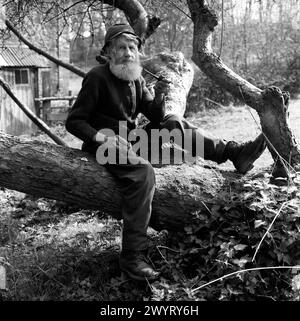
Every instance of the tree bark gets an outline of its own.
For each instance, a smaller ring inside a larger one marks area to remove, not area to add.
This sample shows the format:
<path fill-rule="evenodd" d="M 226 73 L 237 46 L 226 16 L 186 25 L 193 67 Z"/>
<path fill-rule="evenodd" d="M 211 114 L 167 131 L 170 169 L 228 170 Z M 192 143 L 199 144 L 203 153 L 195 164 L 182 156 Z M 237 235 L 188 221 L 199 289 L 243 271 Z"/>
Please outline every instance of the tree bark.
<path fill-rule="evenodd" d="M 257 111 L 260 118 L 261 126 L 262 130 L 266 137 L 269 150 L 276 164 L 273 176 L 287 176 L 291 166 L 295 168 L 299 168 L 300 160 L 300 151 L 294 136 L 288 123 L 288 108 L 289 94 L 281 91 L 278 87 L 271 87 L 264 91 L 258 88 L 238 75 L 225 65 L 217 55 L 212 51 L 211 44 L 212 34 L 218 23 L 217 16 L 214 11 L 207 6 L 205 0 L 188 0 L 188 4 L 194 25 L 193 50 L 193 60 L 205 74 L 212 78 L 216 83 L 227 90 L 233 95 Z M 278 161 L 278 157 L 284 161 L 282 162 Z M 281 165 L 284 162 L 287 166 Z"/>
<path fill-rule="evenodd" d="M 40 197 L 44 197 L 78 205 L 80 208 L 97 209 L 116 218 L 121 218 L 121 196 L 118 184 L 103 166 L 99 165 L 94 158 L 83 152 L 72 148 L 55 145 L 50 143 L 18 138 L 10 135 L 0 134 L 0 185 L 3 187 L 34 195 Z M 224 188 L 225 176 L 202 166 L 191 166 L 184 164 L 179 166 L 175 165 L 170 165 L 155 169 L 156 175 L 156 190 L 153 203 L 151 226 L 156 229 L 180 230 L 197 218 L 200 211 L 210 207 L 217 201 L 215 196 Z"/>
<path fill-rule="evenodd" d="M 110 5 L 123 11 L 127 18 L 130 24 L 133 28 L 138 36 L 141 37 L 143 44 L 147 38 L 151 36 L 159 25 L 161 21 L 158 17 L 152 17 L 150 18 L 144 8 L 138 0 L 104 0 L 102 2 Z"/>
<path fill-rule="evenodd" d="M 186 109 L 186 104 L 187 96 L 192 85 L 194 74 L 193 68 L 185 59 L 181 52 L 173 52 L 172 54 L 166 53 L 160 53 L 149 59 L 142 61 L 142 65 L 144 69 L 143 74 L 150 91 L 157 81 L 155 77 L 149 73 L 149 71 L 156 76 L 161 76 L 165 79 L 170 82 L 168 89 L 167 89 L 165 98 L 166 114 L 172 113 L 183 117 Z"/>

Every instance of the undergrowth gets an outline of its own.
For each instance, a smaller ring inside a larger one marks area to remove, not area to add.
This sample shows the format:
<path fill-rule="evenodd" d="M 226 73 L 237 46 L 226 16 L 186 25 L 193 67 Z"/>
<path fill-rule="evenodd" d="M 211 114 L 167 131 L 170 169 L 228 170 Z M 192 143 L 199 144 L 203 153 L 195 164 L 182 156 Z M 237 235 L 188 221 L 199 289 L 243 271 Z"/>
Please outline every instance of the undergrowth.
<path fill-rule="evenodd" d="M 5 267 L 7 275 L 6 289 L 0 289 L 0 300 L 12 301 L 21 300 L 94 301 L 137 300 L 160 301 L 176 300 L 225 301 L 268 300 L 300 301 L 300 269 L 287 267 L 300 266 L 300 230 L 299 191 L 300 179 L 296 175 L 286 186 L 277 186 L 269 183 L 269 174 L 251 172 L 249 174 L 225 186 L 223 192 L 216 195 L 215 206 L 207 206 L 207 211 L 199 213 L 195 221 L 187 223 L 184 229 L 179 232 L 155 231 L 149 228 L 149 258 L 155 267 L 162 271 L 160 279 L 154 282 L 137 282 L 128 279 L 121 274 L 118 265 L 118 258 L 120 249 L 122 222 L 109 218 L 100 211 L 83 210 L 57 201 L 34 197 L 18 192 L 0 188 L 0 265 Z M 241 110 L 233 113 L 223 112 L 220 116 L 202 115 L 196 123 L 205 129 L 225 138 L 245 135 L 242 140 L 254 134 L 253 125 Z M 54 128 L 55 133 L 61 137 L 73 147 L 80 148 L 81 142 L 66 132 L 61 124 Z M 299 135 L 299 109 L 295 103 L 291 109 L 295 132 Z M 52 141 L 49 137 L 40 134 L 33 139 Z M 260 167 L 266 166 L 266 161 L 261 159 Z M 232 274 L 237 271 L 248 270 L 249 271 Z M 257 270 L 265 267 L 270 269 Z"/>
<path fill-rule="evenodd" d="M 163 301 L 173 300 L 234 301 L 257 300 L 300 300 L 300 270 L 295 268 L 246 271 L 227 277 L 231 273 L 236 271 L 261 267 L 284 267 L 300 265 L 300 237 L 299 188 L 300 180 L 295 177 L 287 186 L 277 186 L 269 183 L 269 178 L 266 173 L 252 177 L 247 176 L 234 182 L 219 195 L 215 205 L 200 213 L 194 222 L 189 222 L 182 232 L 173 232 L 149 230 L 149 258 L 155 267 L 161 270 L 162 274 L 161 278 L 154 282 L 139 282 L 128 279 L 119 272 L 118 257 L 120 251 L 122 222 L 107 217 L 99 211 L 80 210 L 60 202 L 40 198 L 36 199 L 24 194 L 7 190 L 0 191 L 1 208 L 0 213 L 0 264 L 7 269 L 7 290 L 0 290 L 1 300 L 82 300 L 91 301 L 140 300 Z M 230 187 L 231 193 L 224 192 Z"/>

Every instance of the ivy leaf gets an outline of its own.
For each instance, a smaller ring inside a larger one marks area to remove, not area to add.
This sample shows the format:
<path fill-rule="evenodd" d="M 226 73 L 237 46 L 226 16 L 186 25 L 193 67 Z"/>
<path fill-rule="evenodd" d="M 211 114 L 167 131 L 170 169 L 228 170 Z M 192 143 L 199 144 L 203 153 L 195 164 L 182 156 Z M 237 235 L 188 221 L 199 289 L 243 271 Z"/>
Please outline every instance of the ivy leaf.
<path fill-rule="evenodd" d="M 290 216 L 295 217 L 300 217 L 300 212 L 296 211 L 298 212 L 295 212 Z"/>
<path fill-rule="evenodd" d="M 242 268 L 244 268 L 246 263 L 248 262 L 248 260 L 244 258 L 240 258 L 242 259 L 234 259 L 232 262 Z"/>
<path fill-rule="evenodd" d="M 266 222 L 261 220 L 255 220 L 254 225 L 255 228 L 257 228 L 263 225 L 266 225 Z"/>
<path fill-rule="evenodd" d="M 250 198 L 254 197 L 256 194 L 256 192 L 248 192 L 244 194 L 243 199 L 245 201 L 249 199 Z"/>
<path fill-rule="evenodd" d="M 242 244 L 238 244 L 234 246 L 234 249 L 238 251 L 244 250 L 247 246 L 248 245 Z"/>
<path fill-rule="evenodd" d="M 270 198 L 270 194 L 269 192 L 265 190 L 261 190 L 260 193 L 261 196 L 263 201 L 268 202 Z"/>
<path fill-rule="evenodd" d="M 250 210 L 257 211 L 261 210 L 265 208 L 265 204 L 264 204 L 261 202 L 254 202 L 252 203 L 251 203 L 250 207 L 249 205 Z"/>
<path fill-rule="evenodd" d="M 285 186 L 282 188 L 282 192 L 287 192 L 285 193 L 291 194 L 298 191 L 298 187 L 296 186 L 286 186 L 285 188 Z"/>

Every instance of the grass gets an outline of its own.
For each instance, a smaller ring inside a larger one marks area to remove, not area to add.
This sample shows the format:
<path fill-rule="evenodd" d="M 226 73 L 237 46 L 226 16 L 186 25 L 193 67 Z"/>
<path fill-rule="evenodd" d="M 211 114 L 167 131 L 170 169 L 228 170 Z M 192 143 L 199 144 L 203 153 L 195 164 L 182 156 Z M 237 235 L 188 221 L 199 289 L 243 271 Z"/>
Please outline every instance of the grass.
<path fill-rule="evenodd" d="M 20 300 L 71 300 L 96 301 L 109 300 L 147 300 L 174 299 L 178 300 L 188 297 L 183 287 L 179 287 L 184 278 L 186 284 L 194 280 L 187 280 L 179 269 L 170 269 L 166 277 L 161 279 L 160 283 L 148 284 L 130 281 L 120 274 L 118 266 L 118 257 L 121 241 L 121 222 L 108 218 L 100 211 L 91 211 L 79 210 L 63 203 L 41 198 L 37 199 L 28 195 L 14 191 L 3 189 L 0 193 L 0 264 L 7 268 L 7 291 L 0 290 L 0 299 L 15 301 Z M 215 136 L 229 140 L 233 139 L 242 141 L 254 138 L 260 131 L 247 108 L 227 107 L 222 110 L 211 110 L 194 115 L 188 119 Z M 166 253 L 176 249 L 157 251 L 157 245 L 164 246 L 166 241 L 165 234 L 149 229 L 149 238 L 152 245 L 149 252 L 149 256 L 158 266 L 166 270 L 165 264 L 170 265 L 171 261 L 165 261 Z M 290 108 L 290 121 L 296 137 L 300 138 L 300 102 L 292 100 Z M 65 132 L 61 126 L 56 126 L 54 131 L 66 140 L 72 147 L 80 148 L 80 141 Z M 256 163 L 257 167 L 264 167 L 273 163 L 267 150 Z M 229 162 L 221 166 L 234 169 Z M 47 137 L 41 135 L 45 139 L 52 141 Z M 172 282 L 168 279 L 168 275 L 172 278 Z M 191 295 L 188 299 L 194 299 Z"/>
<path fill-rule="evenodd" d="M 246 106 L 240 107 L 234 107 L 230 106 L 223 109 L 210 110 L 196 114 L 189 118 L 192 122 L 212 134 L 216 137 L 223 138 L 227 140 L 245 141 L 253 138 L 260 133 L 259 122 L 259 118 L 256 112 L 252 109 Z M 296 138 L 300 141 L 300 100 L 291 100 L 289 108 L 289 113 L 290 125 Z M 264 167 L 272 164 L 273 162 L 270 153 L 266 150 L 260 158 L 256 161 L 255 165 L 258 167 Z M 229 162 L 225 164 L 226 167 L 233 168 Z"/>

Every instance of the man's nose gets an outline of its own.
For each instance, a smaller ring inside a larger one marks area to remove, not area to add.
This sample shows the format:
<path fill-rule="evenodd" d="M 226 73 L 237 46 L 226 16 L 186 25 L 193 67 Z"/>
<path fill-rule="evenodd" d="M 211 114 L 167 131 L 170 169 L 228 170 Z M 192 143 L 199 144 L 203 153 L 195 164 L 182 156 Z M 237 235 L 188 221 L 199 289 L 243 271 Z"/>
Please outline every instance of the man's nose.
<path fill-rule="evenodd" d="M 125 56 L 127 56 L 128 57 L 133 55 L 133 54 L 128 47 L 127 49 L 126 47 L 125 52 Z"/>

